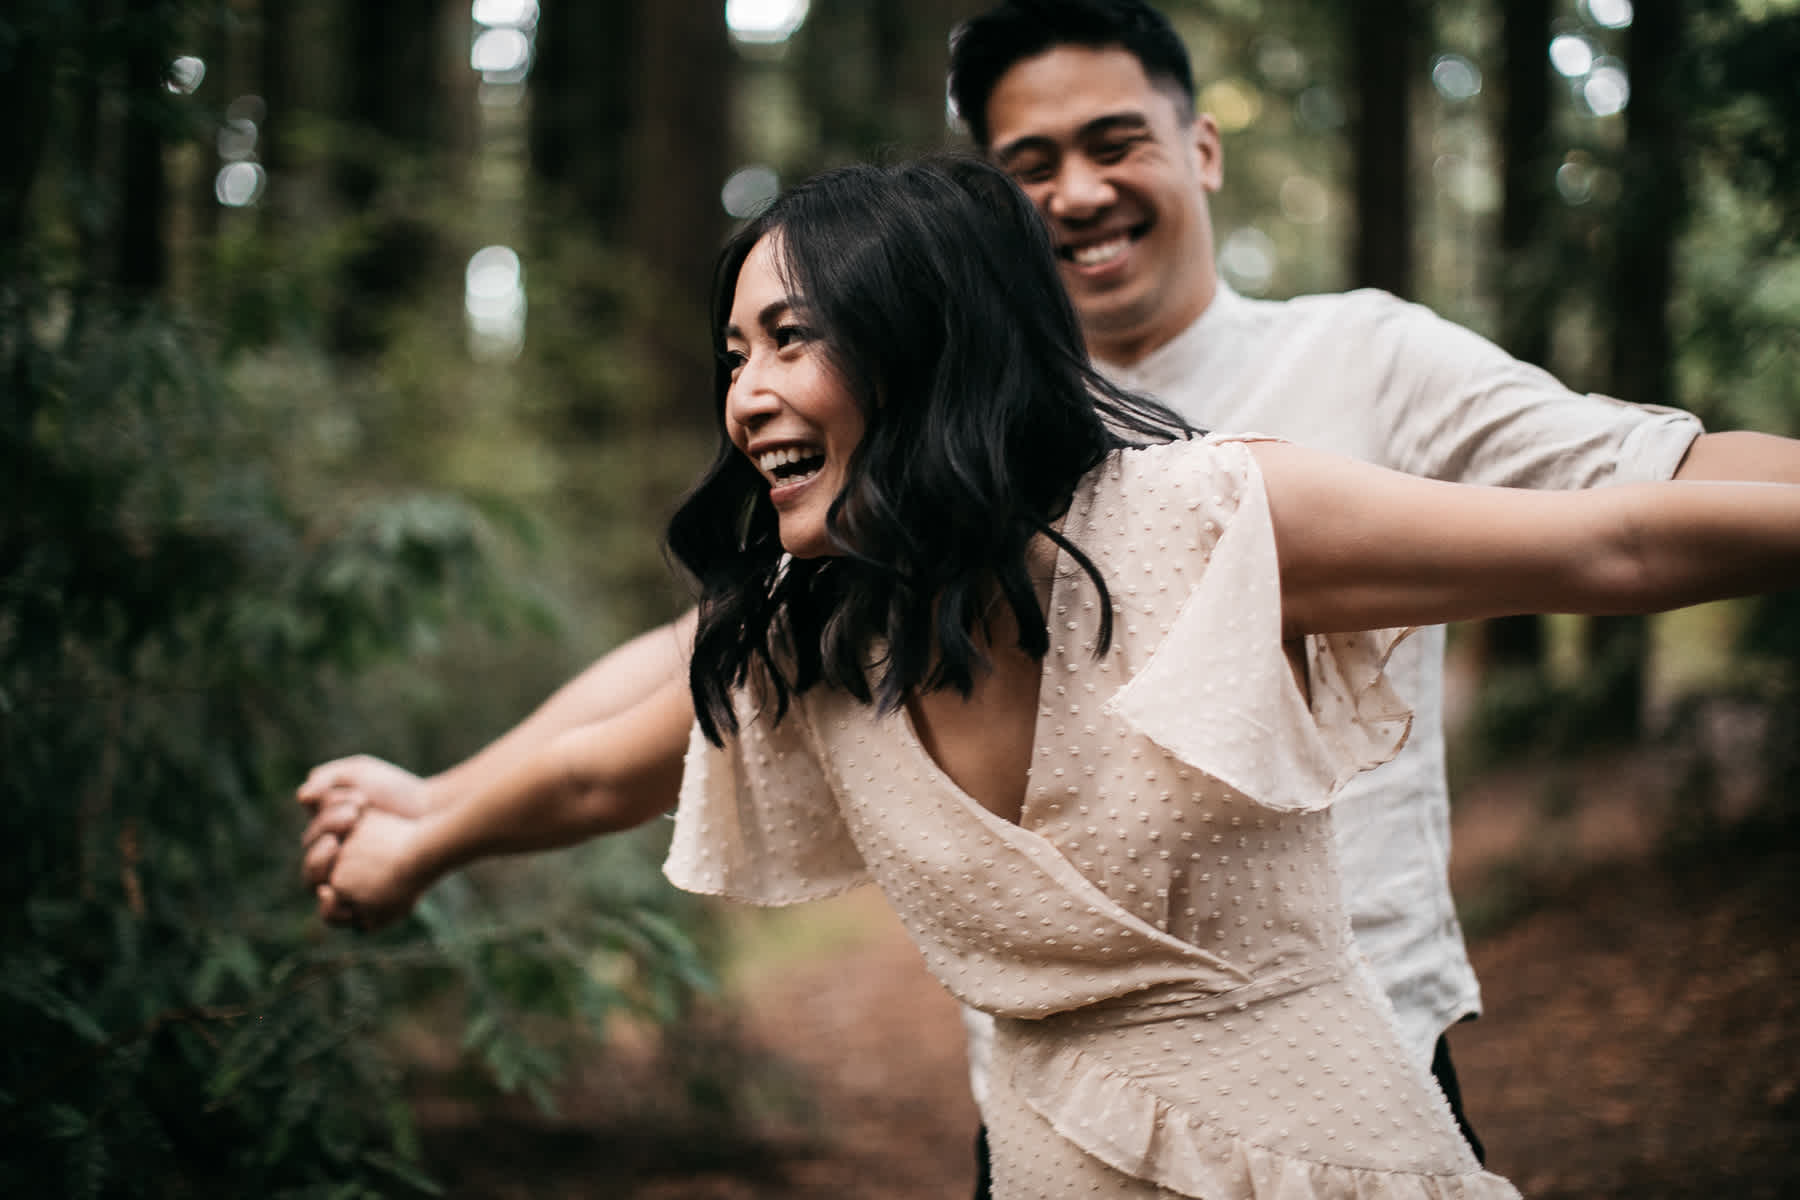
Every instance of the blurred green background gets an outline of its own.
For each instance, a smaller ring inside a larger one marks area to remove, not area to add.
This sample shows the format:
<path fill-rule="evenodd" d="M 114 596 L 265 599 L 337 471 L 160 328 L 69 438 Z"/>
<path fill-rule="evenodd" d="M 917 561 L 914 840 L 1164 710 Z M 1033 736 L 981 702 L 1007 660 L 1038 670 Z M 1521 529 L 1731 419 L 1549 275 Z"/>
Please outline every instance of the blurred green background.
<path fill-rule="evenodd" d="M 661 826 L 527 868 L 505 862 L 446 883 L 401 930 L 357 940 L 318 928 L 297 877 L 295 785 L 315 761 L 366 750 L 428 772 L 456 761 L 505 728 L 597 654 L 684 604 L 659 548 L 661 524 L 712 446 L 705 302 L 713 255 L 729 229 L 781 186 L 833 163 L 967 144 L 943 98 L 946 33 L 973 0 L 543 0 L 20 0 L 0 23 L 0 828 L 7 858 L 0 876 L 0 1189 L 10 1196 L 371 1195 L 431 1192 L 408 1102 L 407 1028 L 456 1029 L 472 1087 L 550 1094 L 562 1065 L 620 1018 L 679 1026 L 697 1019 L 730 946 L 714 916 L 660 881 Z M 1375 284 L 1423 301 L 1585 389 L 1694 409 L 1712 426 L 1794 434 L 1800 424 L 1800 5 L 1791 0 L 1167 1 L 1225 137 L 1227 187 L 1213 205 L 1224 277 L 1259 297 Z M 1791 712 L 1800 612 L 1782 597 L 1647 621 L 1513 621 L 1456 630 L 1460 769 L 1637 738 L 1699 742 L 1710 700 Z M 1752 750 L 1765 785 L 1758 819 L 1791 838 L 1795 738 L 1783 717 Z M 690 1066 L 691 1101 L 725 1120 L 756 1097 L 725 1056 Z M 1687 788 L 1708 825 L 1704 747 Z"/>

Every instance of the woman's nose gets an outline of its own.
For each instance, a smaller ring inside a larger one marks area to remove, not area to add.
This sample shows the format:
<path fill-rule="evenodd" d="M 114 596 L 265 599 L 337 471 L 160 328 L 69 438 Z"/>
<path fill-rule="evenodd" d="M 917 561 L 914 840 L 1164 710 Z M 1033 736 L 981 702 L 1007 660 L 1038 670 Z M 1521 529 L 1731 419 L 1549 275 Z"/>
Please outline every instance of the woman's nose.
<path fill-rule="evenodd" d="M 747 362 L 739 370 L 728 391 L 726 399 L 726 412 L 729 419 L 746 428 L 753 428 L 774 414 L 780 408 L 780 397 L 769 385 L 767 373 L 759 369 L 755 362 Z"/>

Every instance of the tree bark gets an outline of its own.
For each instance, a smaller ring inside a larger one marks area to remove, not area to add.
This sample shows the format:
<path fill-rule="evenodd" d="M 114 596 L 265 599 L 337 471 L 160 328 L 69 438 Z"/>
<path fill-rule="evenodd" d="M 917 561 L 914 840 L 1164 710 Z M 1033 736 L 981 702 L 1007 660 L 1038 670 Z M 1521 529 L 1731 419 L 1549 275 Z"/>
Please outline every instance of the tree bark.
<path fill-rule="evenodd" d="M 1687 209 L 1683 126 L 1676 75 L 1685 22 L 1681 0 L 1638 0 L 1626 48 L 1632 88 L 1626 119 L 1624 182 L 1617 224 L 1609 310 L 1614 321 L 1611 351 L 1611 393 L 1624 399 L 1645 404 L 1668 404 L 1673 400 L 1673 342 L 1668 313 L 1673 286 L 1675 246 Z M 1644 710 L 1649 642 L 1647 621 L 1641 617 L 1607 617 L 1590 622 L 1588 646 L 1591 668 L 1606 673 L 1606 710 L 1617 714 L 1621 733 L 1639 734 Z"/>
<path fill-rule="evenodd" d="M 160 17 L 161 0 L 128 0 L 126 9 L 125 90 L 124 134 L 121 147 L 120 200 L 115 280 L 124 293 L 142 297 L 161 292 L 168 279 L 168 257 L 165 228 L 169 197 L 161 111 L 170 99 L 164 87 L 164 71 L 169 58 L 166 45 L 166 24 Z"/>
<path fill-rule="evenodd" d="M 1413 290 L 1411 159 L 1411 97 L 1416 25 L 1421 16 L 1412 0 L 1366 0 L 1346 7 L 1357 104 L 1352 133 L 1356 227 L 1351 274 L 1354 285 L 1382 288 L 1398 296 L 1410 297 Z"/>
<path fill-rule="evenodd" d="M 1503 201 L 1500 224 L 1500 343 L 1520 360 L 1548 367 L 1555 277 L 1553 243 L 1549 230 L 1552 169 L 1549 160 L 1551 76 L 1547 50 L 1551 35 L 1551 0 L 1508 0 L 1500 5 L 1503 50 L 1503 108 L 1500 123 Z M 1533 614 L 1491 620 L 1483 625 L 1484 665 L 1504 669 L 1541 670 L 1545 648 L 1542 620 Z"/>
<path fill-rule="evenodd" d="M 706 331 L 712 271 L 728 223 L 719 196 L 731 160 L 728 104 L 734 58 L 716 0 L 663 0 L 641 7 L 632 135 L 629 144 L 629 248 L 640 267 L 641 290 L 636 331 L 652 392 L 650 409 L 664 420 L 704 428 L 710 426 L 712 362 Z"/>
<path fill-rule="evenodd" d="M 392 0 L 376 5 L 340 0 L 336 30 L 343 76 L 339 115 L 350 136 L 338 139 L 330 172 L 333 193 L 347 215 L 363 224 L 355 249 L 343 261 L 328 330 L 331 349 L 348 357 L 370 356 L 386 345 L 390 312 L 418 295 L 435 274 L 449 274 L 448 258 L 439 232 L 419 203 L 429 187 L 396 199 L 387 192 L 406 170 L 420 171 L 440 188 L 455 183 L 465 147 L 460 142 L 473 83 L 464 58 L 451 62 L 446 43 L 466 41 L 467 7 L 447 0 Z"/>
<path fill-rule="evenodd" d="M 647 6 L 560 3 L 543 7 L 531 77 L 528 144 L 532 178 L 548 188 L 571 213 L 603 236 L 616 234 L 627 207 L 627 141 L 632 122 L 635 75 L 633 62 L 639 26 Z"/>

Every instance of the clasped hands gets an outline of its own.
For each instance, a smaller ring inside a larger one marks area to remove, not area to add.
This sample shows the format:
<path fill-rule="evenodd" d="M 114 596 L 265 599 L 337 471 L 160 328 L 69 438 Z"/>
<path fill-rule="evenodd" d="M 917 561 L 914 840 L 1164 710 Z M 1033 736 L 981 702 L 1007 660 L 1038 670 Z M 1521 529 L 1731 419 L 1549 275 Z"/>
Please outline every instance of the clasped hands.
<path fill-rule="evenodd" d="M 313 769 L 297 791 L 298 800 L 312 815 L 302 839 L 302 875 L 315 894 L 319 917 L 329 924 L 366 931 L 392 924 L 409 913 L 429 883 L 414 866 L 420 831 L 436 805 L 428 781 L 387 761 L 363 754 L 327 762 Z"/>

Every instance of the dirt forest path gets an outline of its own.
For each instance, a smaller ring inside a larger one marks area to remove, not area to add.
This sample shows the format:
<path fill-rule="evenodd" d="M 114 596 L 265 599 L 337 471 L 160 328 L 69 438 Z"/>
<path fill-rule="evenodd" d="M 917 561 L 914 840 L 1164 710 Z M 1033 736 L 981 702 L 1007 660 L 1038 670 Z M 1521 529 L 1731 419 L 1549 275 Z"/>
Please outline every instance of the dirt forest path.
<path fill-rule="evenodd" d="M 1800 846 L 1747 845 L 1672 867 L 1657 857 L 1640 815 L 1630 809 L 1634 764 L 1630 759 L 1589 764 L 1568 783 L 1584 802 L 1543 829 L 1542 779 L 1497 779 L 1458 799 L 1457 892 L 1527 912 L 1472 945 L 1488 1014 L 1451 1035 L 1468 1107 L 1494 1167 L 1530 1196 L 1558 1200 L 1688 1200 L 1800 1196 Z M 867 890 L 831 903 L 825 921 L 841 933 L 831 952 L 788 960 L 744 980 L 742 1032 L 812 1100 L 813 1119 L 725 1141 L 686 1138 L 620 1117 L 629 1108 L 603 1078 L 574 1089 L 558 1123 L 521 1113 L 515 1122 L 427 1125 L 427 1147 L 457 1200 L 591 1196 L 635 1200 L 923 1200 L 970 1195 L 975 1112 L 965 1086 L 961 1028 L 955 1006 L 931 979 L 877 895 Z"/>

